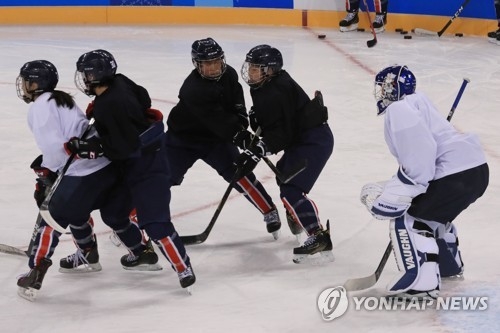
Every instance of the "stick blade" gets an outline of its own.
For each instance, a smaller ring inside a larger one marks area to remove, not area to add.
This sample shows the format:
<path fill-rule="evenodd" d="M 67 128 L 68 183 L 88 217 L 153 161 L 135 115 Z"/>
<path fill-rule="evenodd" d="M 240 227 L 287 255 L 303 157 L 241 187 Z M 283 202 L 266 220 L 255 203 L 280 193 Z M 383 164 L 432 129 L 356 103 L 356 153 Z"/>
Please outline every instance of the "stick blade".
<path fill-rule="evenodd" d="M 424 29 L 419 28 L 415 28 L 414 30 L 415 34 L 422 36 L 430 36 L 439 37 L 439 34 L 436 32 Z"/>
<path fill-rule="evenodd" d="M 372 275 L 360 278 L 356 278 L 347 280 L 343 285 L 347 292 L 348 291 L 357 291 L 367 289 L 375 285 L 377 281 L 375 274 L 372 274 Z"/>
<path fill-rule="evenodd" d="M 368 40 L 367 43 L 367 47 L 370 48 L 374 47 L 377 43 L 377 39 L 375 38 L 376 39 Z"/>
<path fill-rule="evenodd" d="M 194 245 L 203 243 L 207 238 L 208 237 L 204 235 L 206 234 L 202 234 L 198 235 L 194 235 L 184 236 L 180 236 L 182 241 L 184 245 Z"/>
<path fill-rule="evenodd" d="M 15 247 L 3 244 L 0 244 L 0 252 L 3 253 L 25 257 L 25 258 L 29 256 L 29 255 L 27 252 Z"/>

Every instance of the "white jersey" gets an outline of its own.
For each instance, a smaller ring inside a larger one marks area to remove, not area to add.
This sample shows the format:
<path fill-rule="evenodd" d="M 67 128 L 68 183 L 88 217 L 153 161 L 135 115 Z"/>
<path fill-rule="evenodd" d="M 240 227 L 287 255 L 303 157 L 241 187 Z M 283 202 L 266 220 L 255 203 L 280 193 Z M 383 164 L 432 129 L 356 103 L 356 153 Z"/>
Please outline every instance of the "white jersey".
<path fill-rule="evenodd" d="M 396 158 L 400 166 L 404 169 L 405 173 L 417 183 L 427 187 L 429 181 L 439 179 L 451 174 L 457 173 L 486 163 L 486 158 L 477 135 L 458 132 L 438 111 L 424 94 L 414 93 L 399 101 L 394 102 L 387 107 L 385 115 L 385 139 L 390 151 Z"/>
<path fill-rule="evenodd" d="M 60 171 L 64 166 L 69 157 L 64 148 L 64 144 L 74 137 L 80 137 L 84 132 L 88 126 L 88 121 L 82 111 L 76 106 L 72 109 L 57 106 L 54 99 L 49 100 L 51 93 L 47 92 L 39 96 L 30 106 L 28 113 L 28 125 L 34 136 L 36 143 L 43 155 L 43 159 L 42 166 L 54 172 Z M 75 159 L 67 170 L 66 175 L 73 176 L 84 176 L 95 172 L 101 169 L 111 162 L 106 158 L 102 157 L 93 160 L 87 159 Z M 96 135 L 94 129 L 88 137 Z"/>

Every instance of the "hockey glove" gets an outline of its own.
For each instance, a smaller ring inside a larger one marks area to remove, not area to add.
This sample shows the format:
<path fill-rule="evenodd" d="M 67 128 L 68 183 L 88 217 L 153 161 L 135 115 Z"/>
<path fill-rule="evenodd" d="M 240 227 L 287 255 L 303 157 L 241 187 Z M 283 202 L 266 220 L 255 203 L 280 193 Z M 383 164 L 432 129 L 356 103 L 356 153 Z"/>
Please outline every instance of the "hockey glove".
<path fill-rule="evenodd" d="M 244 177 L 252 172 L 262 157 L 266 155 L 266 150 L 264 142 L 259 140 L 255 145 L 249 148 L 244 150 L 238 157 L 235 163 L 237 170 L 238 174 L 238 178 Z"/>
<path fill-rule="evenodd" d="M 236 134 L 233 138 L 233 143 L 237 146 L 242 149 L 247 149 L 252 141 L 252 139 L 254 135 L 248 131 L 244 129 L 240 131 L 236 133 Z"/>
<path fill-rule="evenodd" d="M 152 122 L 156 122 L 163 121 L 163 116 L 162 112 L 156 109 L 155 109 L 150 108 L 145 111 L 146 113 L 146 117 Z"/>
<path fill-rule="evenodd" d="M 66 143 L 64 145 L 66 151 L 76 155 L 80 158 L 93 159 L 104 156 L 104 152 L 99 139 L 95 137 L 88 139 L 80 139 L 75 137 L 71 139 Z"/>
<path fill-rule="evenodd" d="M 34 198 L 38 207 L 40 207 L 44 200 L 53 183 L 57 177 L 57 174 L 46 168 L 41 166 L 44 156 L 40 155 L 31 163 L 30 168 L 34 170 L 34 171 L 37 176 L 34 194 Z"/>

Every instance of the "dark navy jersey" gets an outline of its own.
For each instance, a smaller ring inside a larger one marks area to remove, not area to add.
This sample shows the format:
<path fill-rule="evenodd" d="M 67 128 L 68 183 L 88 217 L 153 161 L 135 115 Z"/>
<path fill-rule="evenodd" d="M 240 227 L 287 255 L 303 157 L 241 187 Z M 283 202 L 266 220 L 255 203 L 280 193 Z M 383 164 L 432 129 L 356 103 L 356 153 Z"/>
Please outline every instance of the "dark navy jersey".
<path fill-rule="evenodd" d="M 140 147 L 139 135 L 150 125 L 145 115 L 145 110 L 151 107 L 151 100 L 146 89 L 136 84 L 132 80 L 121 74 L 117 74 L 110 84 L 107 90 L 103 92 L 100 96 L 96 96 L 94 103 L 93 115 L 95 119 L 95 127 L 99 134 L 106 158 L 107 157 L 112 160 L 121 160 L 126 159 L 136 152 Z"/>
<path fill-rule="evenodd" d="M 266 145 L 268 151 L 272 153 L 276 153 L 289 147 L 296 142 L 300 133 L 300 114 L 305 107 L 311 100 L 304 91 L 291 77 L 284 69 L 280 73 L 267 82 L 262 87 L 250 90 L 253 102 L 253 109 L 256 122 L 262 131 L 261 136 Z"/>
<path fill-rule="evenodd" d="M 235 134 L 242 129 L 248 126 L 243 90 L 239 82 L 237 73 L 231 66 L 227 65 L 226 71 L 219 80 L 210 80 L 202 78 L 195 68 L 186 79 L 179 91 L 179 102 L 171 111 L 167 120 L 168 131 L 172 132 L 181 138 L 192 141 L 205 142 L 216 142 L 231 141 Z"/>

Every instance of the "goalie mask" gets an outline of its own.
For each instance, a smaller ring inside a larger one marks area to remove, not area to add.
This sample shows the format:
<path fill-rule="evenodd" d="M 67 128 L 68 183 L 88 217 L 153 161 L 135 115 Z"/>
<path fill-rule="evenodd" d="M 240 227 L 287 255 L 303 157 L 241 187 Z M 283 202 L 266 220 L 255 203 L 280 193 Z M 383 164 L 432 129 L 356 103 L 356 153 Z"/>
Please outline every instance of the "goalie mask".
<path fill-rule="evenodd" d="M 97 86 L 109 84 L 115 76 L 117 69 L 117 64 L 112 54 L 105 50 L 99 49 L 83 54 L 78 60 L 76 64 L 77 69 L 76 70 L 74 79 L 76 87 L 85 94 L 89 96 L 95 95 L 95 89 Z"/>
<path fill-rule="evenodd" d="M 226 62 L 224 52 L 219 44 L 213 39 L 209 37 L 205 39 L 197 40 L 192 44 L 191 58 L 193 64 L 201 76 L 206 79 L 213 80 L 219 80 L 226 70 Z"/>
<path fill-rule="evenodd" d="M 44 60 L 36 60 L 34 61 L 28 62 L 21 67 L 20 72 L 16 80 L 16 88 L 18 97 L 27 103 L 33 102 L 36 97 L 45 92 L 50 92 L 54 91 L 59 79 L 56 67 L 48 61 Z"/>
<path fill-rule="evenodd" d="M 247 54 L 245 61 L 241 69 L 241 75 L 243 79 L 251 88 L 256 89 L 262 86 L 262 85 L 280 72 L 283 66 L 283 59 L 279 50 L 268 45 L 258 45 L 250 50 Z"/>
<path fill-rule="evenodd" d="M 416 88 L 416 79 L 412 72 L 405 66 L 396 66 L 398 65 L 385 68 L 376 75 L 374 93 L 377 104 L 377 116 L 385 113 L 386 109 L 392 102 L 402 100 L 405 96 L 413 94 Z"/>

